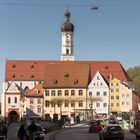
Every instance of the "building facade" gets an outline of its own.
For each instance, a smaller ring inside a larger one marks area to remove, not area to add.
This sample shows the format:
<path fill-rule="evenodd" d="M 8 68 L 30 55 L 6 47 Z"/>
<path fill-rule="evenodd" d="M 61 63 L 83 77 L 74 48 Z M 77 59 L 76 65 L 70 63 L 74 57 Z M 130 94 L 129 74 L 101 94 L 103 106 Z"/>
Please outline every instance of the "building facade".
<path fill-rule="evenodd" d="M 109 96 L 110 98 L 109 91 L 109 87 L 108 83 L 102 76 L 98 70 L 88 86 L 88 100 L 89 98 L 88 107 L 90 110 L 92 104 L 93 106 L 92 108 L 96 109 L 93 111 L 95 112 L 100 115 L 100 114 L 103 115 L 108 116 L 109 112 Z"/>
<path fill-rule="evenodd" d="M 106 115 L 110 112 L 114 112 L 121 111 L 120 91 L 122 90 L 120 86 L 120 82 L 129 82 L 131 80 L 119 61 L 75 61 L 74 58 L 73 39 L 74 29 L 74 25 L 70 21 L 70 12 L 66 11 L 65 15 L 66 19 L 61 27 L 62 38 L 61 51 L 61 60 L 51 60 L 53 61 L 45 60 L 6 60 L 5 69 L 5 81 L 3 84 L 3 92 L 1 98 L 2 109 L 1 112 L 2 117 L 11 118 L 14 116 L 18 116 L 15 118 L 21 118 L 24 116 L 31 116 L 30 112 L 34 112 L 37 115 L 41 117 L 54 117 L 61 118 L 61 116 L 66 115 L 70 116 L 73 115 L 80 115 L 82 120 L 89 112 L 92 103 L 93 103 L 93 111 L 95 108 L 97 113 Z M 37 96 L 41 94 L 33 94 L 39 90 L 35 88 L 37 88 L 42 82 L 43 86 L 44 96 Z M 102 102 L 96 102 L 91 102 L 90 97 L 99 96 L 99 98 L 102 98 Z M 132 102 L 138 98 L 137 94 L 132 94 L 137 96 L 131 96 Z M 10 115 L 11 109 L 15 114 Z M 111 74 L 115 78 L 113 80 Z M 135 106 L 137 105 L 133 105 L 132 110 Z M 37 106 L 34 106 L 35 103 Z M 38 103 L 41 105 L 37 105 Z"/>

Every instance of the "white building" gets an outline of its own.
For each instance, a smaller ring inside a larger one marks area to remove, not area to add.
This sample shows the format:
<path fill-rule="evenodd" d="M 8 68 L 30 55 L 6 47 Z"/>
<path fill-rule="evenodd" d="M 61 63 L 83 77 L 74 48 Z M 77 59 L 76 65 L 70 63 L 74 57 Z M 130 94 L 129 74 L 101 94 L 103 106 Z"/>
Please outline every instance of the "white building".
<path fill-rule="evenodd" d="M 42 83 L 39 84 L 35 86 L 35 87 L 31 89 L 26 92 L 26 98 L 25 96 L 26 100 L 25 99 L 26 103 L 25 101 L 26 106 L 25 115 L 24 117 L 28 119 L 31 118 L 39 118 L 44 117 L 44 91 L 42 87 Z"/>
<path fill-rule="evenodd" d="M 108 115 L 109 111 L 109 87 L 106 80 L 103 77 L 98 70 L 95 75 L 91 81 L 88 87 L 88 109 L 89 109 L 93 108 L 96 113 L 99 114 Z M 92 107 L 90 106 L 93 105 Z"/>

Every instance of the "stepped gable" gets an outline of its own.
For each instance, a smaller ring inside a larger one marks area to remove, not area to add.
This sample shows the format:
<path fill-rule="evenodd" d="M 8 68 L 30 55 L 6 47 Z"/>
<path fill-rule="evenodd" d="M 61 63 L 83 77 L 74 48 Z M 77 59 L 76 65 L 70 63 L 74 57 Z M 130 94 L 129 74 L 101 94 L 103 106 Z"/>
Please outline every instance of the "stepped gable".
<path fill-rule="evenodd" d="M 74 88 L 72 87 L 79 88 L 86 88 L 88 86 L 89 78 L 89 65 L 87 64 L 69 64 L 64 63 L 62 64 L 48 64 L 46 68 L 45 75 L 45 77 L 43 85 L 44 88 Z"/>
<path fill-rule="evenodd" d="M 110 79 L 110 74 L 114 77 L 122 81 L 129 81 L 131 80 L 126 72 L 122 66 L 119 61 L 57 61 L 39 60 L 8 60 L 6 61 L 5 72 L 5 81 L 13 81 L 11 80 L 18 81 L 42 81 L 44 78 L 47 64 L 70 64 L 68 65 L 75 64 L 86 64 L 90 65 L 91 69 L 91 74 L 92 78 L 95 74 L 98 70 L 107 81 Z"/>
<path fill-rule="evenodd" d="M 38 84 L 32 89 L 28 90 L 27 94 L 26 92 L 26 97 L 43 97 L 43 92 L 42 83 L 39 84 Z"/>

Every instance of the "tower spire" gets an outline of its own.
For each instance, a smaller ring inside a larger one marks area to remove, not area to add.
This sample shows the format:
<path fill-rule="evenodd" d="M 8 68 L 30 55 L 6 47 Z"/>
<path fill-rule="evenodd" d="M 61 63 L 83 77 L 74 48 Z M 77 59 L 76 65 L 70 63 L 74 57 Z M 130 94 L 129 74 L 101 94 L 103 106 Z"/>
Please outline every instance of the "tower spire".
<path fill-rule="evenodd" d="M 68 9 L 65 11 L 65 13 L 66 21 L 70 21 L 70 13 Z"/>
<path fill-rule="evenodd" d="M 65 18 L 65 20 L 61 27 L 62 36 L 62 40 L 61 53 L 61 60 L 66 61 L 72 61 L 74 60 L 73 51 L 73 36 L 74 26 L 70 21 L 70 13 L 68 9 L 67 9 L 64 14 Z"/>

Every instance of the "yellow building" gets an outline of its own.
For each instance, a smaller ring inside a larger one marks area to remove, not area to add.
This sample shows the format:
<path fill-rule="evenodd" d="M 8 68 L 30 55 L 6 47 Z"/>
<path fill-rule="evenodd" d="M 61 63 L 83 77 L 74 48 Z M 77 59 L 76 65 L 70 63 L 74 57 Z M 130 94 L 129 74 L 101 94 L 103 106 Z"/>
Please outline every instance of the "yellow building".
<path fill-rule="evenodd" d="M 120 91 L 120 87 L 121 81 L 115 78 L 114 77 L 111 81 L 110 79 L 110 85 L 109 83 L 110 87 L 110 112 L 115 114 L 120 111 L 121 111 L 121 104 L 120 97 L 121 99 Z"/>
<path fill-rule="evenodd" d="M 112 78 L 114 79 L 110 80 L 110 112 L 114 114 L 117 114 L 119 112 L 126 112 L 137 111 L 138 109 L 138 105 L 140 101 L 140 96 L 136 93 L 137 92 L 132 89 L 134 88 L 130 88 L 127 83 L 121 81 L 116 78 Z"/>

